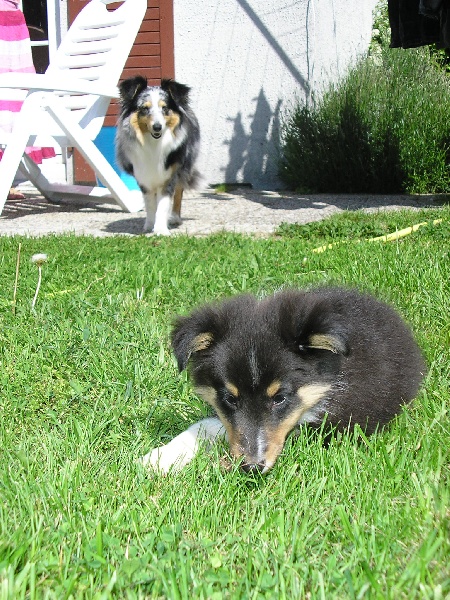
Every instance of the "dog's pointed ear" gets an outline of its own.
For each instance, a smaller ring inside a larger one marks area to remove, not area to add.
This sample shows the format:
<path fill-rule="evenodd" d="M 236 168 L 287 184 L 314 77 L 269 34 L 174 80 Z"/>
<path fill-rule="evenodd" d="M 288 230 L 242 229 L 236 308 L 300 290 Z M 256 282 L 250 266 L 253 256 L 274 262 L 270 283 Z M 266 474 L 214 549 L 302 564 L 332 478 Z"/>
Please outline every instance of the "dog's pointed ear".
<path fill-rule="evenodd" d="M 217 341 L 216 315 L 207 307 L 186 317 L 178 317 L 175 322 L 172 330 L 171 339 L 172 348 L 180 371 L 185 369 L 192 355 L 206 351 Z"/>
<path fill-rule="evenodd" d="M 143 90 L 147 88 L 147 79 L 141 75 L 126 79 L 119 84 L 119 91 L 120 97 L 123 103 L 129 103 L 133 101 Z"/>
<path fill-rule="evenodd" d="M 301 350 L 306 348 L 313 350 L 325 350 L 330 351 L 335 354 L 348 355 L 348 346 L 343 334 L 341 333 L 325 332 L 327 333 L 311 333 L 307 339 L 306 345 L 299 343 L 299 349 Z"/>
<path fill-rule="evenodd" d="M 348 334 L 345 324 L 340 315 L 340 310 L 326 298 L 322 298 L 312 292 L 303 292 L 295 290 L 282 291 L 282 298 L 280 314 L 280 325 L 283 337 L 294 350 L 303 353 L 307 351 L 324 350 L 340 355 L 346 356 L 350 350 Z"/>
<path fill-rule="evenodd" d="M 169 93 L 169 94 L 177 105 L 181 104 L 185 104 L 188 102 L 189 94 L 191 88 L 183 84 L 177 82 L 171 79 L 163 79 L 161 82 L 161 87 L 164 91 Z"/>
<path fill-rule="evenodd" d="M 305 322 L 301 323 L 298 328 L 297 345 L 300 352 L 307 350 L 323 350 L 331 352 L 335 354 L 346 356 L 349 352 L 349 343 L 347 331 L 338 314 L 327 302 L 321 303 L 310 312 Z"/>

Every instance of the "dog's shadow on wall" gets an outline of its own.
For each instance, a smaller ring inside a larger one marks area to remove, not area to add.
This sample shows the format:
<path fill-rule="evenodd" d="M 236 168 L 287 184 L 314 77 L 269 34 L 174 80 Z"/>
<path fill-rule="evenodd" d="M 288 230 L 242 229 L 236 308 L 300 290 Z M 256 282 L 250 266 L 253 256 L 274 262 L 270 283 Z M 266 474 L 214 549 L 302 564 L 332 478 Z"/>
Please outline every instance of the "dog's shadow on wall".
<path fill-rule="evenodd" d="M 242 113 L 240 112 L 234 117 L 229 117 L 228 120 L 234 122 L 232 138 L 224 142 L 229 148 L 229 158 L 228 165 L 224 170 L 224 182 L 233 184 L 239 181 L 260 189 L 273 188 L 275 183 L 279 183 L 277 174 L 280 143 L 280 114 L 282 101 L 278 100 L 276 107 L 273 111 L 262 89 L 255 99 L 255 110 L 253 114 L 249 132 L 245 132 Z"/>

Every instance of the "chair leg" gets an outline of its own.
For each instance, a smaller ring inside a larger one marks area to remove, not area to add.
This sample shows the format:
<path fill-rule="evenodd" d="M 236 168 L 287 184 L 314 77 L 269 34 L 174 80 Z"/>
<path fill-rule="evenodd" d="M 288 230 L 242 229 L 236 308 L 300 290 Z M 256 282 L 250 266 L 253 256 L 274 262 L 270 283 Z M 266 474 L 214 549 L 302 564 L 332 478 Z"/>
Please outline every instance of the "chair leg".
<path fill-rule="evenodd" d="M 41 170 L 35 162 L 25 153 L 23 157 L 22 165 L 24 165 L 23 170 L 26 172 L 27 176 L 32 183 L 40 192 L 46 198 L 51 201 L 56 201 L 55 195 L 51 191 L 51 184 L 43 174 Z"/>
<path fill-rule="evenodd" d="M 21 109 L 17 116 L 7 145 L 0 163 L 0 215 L 3 210 L 10 189 L 17 171 L 20 167 L 22 158 L 25 156 L 25 151 L 30 135 L 30 124 L 33 123 L 33 116 L 36 104 L 40 102 L 42 94 L 39 92 L 31 92 L 25 99 Z M 32 161 L 28 157 L 24 160 Z"/>
<path fill-rule="evenodd" d="M 129 190 L 124 183 L 89 137 L 85 133 L 83 129 L 76 123 L 68 112 L 55 103 L 48 103 L 46 108 L 53 118 L 58 124 L 74 142 L 76 147 L 98 175 L 102 182 L 107 186 L 117 203 L 125 210 L 129 212 L 136 212 L 142 210 L 143 206 L 143 198 L 142 193 L 136 190 Z"/>
<path fill-rule="evenodd" d="M 20 132 L 14 129 L 14 136 L 10 139 L 12 140 L 5 149 L 0 164 L 0 215 L 2 212 L 15 176 L 26 147 L 29 136 L 27 129 L 21 128 Z"/>

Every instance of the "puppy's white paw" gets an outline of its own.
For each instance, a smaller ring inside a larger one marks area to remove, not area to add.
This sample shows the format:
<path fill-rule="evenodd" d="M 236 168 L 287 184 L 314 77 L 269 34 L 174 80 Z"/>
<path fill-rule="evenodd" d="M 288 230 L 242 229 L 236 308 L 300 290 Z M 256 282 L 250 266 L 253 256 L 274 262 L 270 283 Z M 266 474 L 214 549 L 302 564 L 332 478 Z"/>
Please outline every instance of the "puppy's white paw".
<path fill-rule="evenodd" d="M 177 440 L 173 440 L 169 444 L 156 448 L 140 459 L 142 463 L 145 467 L 151 468 L 164 474 L 167 474 L 170 470 L 175 471 L 180 470 L 192 461 L 196 453 L 196 449 Z"/>
<path fill-rule="evenodd" d="M 176 471 L 181 469 L 192 461 L 199 449 L 199 443 L 202 442 L 208 445 L 225 436 L 225 430 L 218 417 L 209 417 L 194 424 L 173 439 L 167 444 L 153 450 L 143 457 L 142 456 L 141 462 L 145 467 L 149 467 L 166 475 L 169 471 Z"/>

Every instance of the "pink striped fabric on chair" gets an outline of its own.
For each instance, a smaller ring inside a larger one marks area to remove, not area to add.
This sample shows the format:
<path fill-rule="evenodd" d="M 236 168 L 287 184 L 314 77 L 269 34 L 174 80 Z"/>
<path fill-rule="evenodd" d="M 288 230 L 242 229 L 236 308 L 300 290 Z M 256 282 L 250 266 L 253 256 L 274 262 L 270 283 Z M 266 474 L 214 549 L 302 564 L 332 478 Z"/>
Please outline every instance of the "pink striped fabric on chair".
<path fill-rule="evenodd" d="M 29 73 L 34 73 L 35 70 L 32 59 L 31 47 L 28 29 L 23 14 L 14 0 L 0 0 L 0 73 L 10 72 Z M 0 128 L 10 133 L 15 114 L 21 110 L 22 100 L 5 100 L 0 99 Z M 28 147 L 26 152 L 36 163 L 40 164 L 44 158 L 55 157 L 55 152 L 53 148 Z M 0 147 L 0 160 L 4 151 Z"/>

